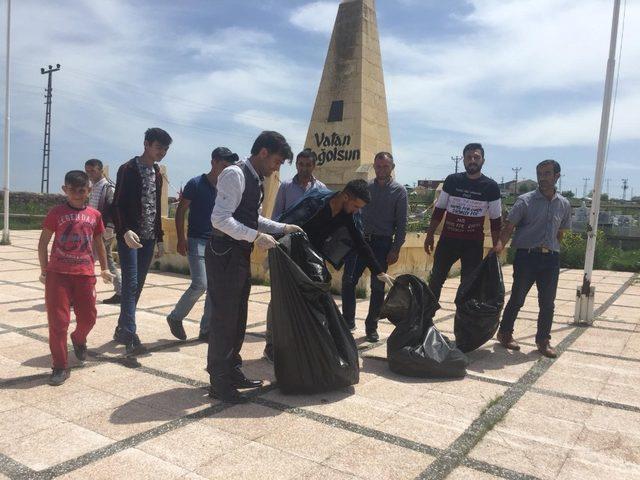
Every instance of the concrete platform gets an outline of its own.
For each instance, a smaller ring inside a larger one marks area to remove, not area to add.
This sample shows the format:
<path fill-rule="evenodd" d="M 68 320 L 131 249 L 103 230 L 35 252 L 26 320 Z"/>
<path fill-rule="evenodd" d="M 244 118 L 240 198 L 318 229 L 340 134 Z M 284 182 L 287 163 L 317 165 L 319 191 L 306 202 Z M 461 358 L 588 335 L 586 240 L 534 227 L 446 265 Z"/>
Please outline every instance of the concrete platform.
<path fill-rule="evenodd" d="M 123 358 L 123 348 L 110 341 L 119 308 L 98 304 L 98 321 L 89 338 L 90 362 L 80 368 L 71 353 L 72 376 L 61 388 L 46 385 L 50 364 L 42 286 L 38 281 L 37 232 L 12 232 L 13 246 L 0 246 L 0 478 L 101 478 L 198 479 L 202 478 L 315 479 L 505 478 L 510 479 L 640 479 L 640 282 L 637 274 L 597 271 L 594 275 L 598 320 L 589 328 L 571 326 L 574 291 L 582 272 L 562 270 L 552 340 L 561 354 L 557 360 L 541 359 L 534 346 L 537 299 L 532 292 L 516 325 L 516 337 L 523 345 L 521 352 L 510 353 L 491 342 L 472 354 L 467 378 L 454 381 L 417 380 L 398 376 L 388 371 L 384 341 L 393 328 L 385 321 L 380 325 L 381 342 L 373 346 L 363 341 L 367 301 L 359 301 L 356 337 L 361 349 L 361 382 L 352 388 L 314 396 L 285 396 L 271 383 L 254 392 L 251 403 L 235 406 L 212 401 L 205 395 L 208 377 L 204 370 L 206 346 L 196 340 L 203 301 L 198 302 L 185 325 L 190 341 L 178 342 L 170 334 L 164 319 L 190 281 L 184 276 L 151 272 L 142 296 L 138 315 L 139 335 L 152 352 L 134 361 Z M 269 287 L 254 286 L 249 307 L 249 327 L 243 351 L 246 375 L 274 381 L 273 369 L 262 357 Z M 457 279 L 448 280 L 436 322 L 443 332 L 452 334 Z M 98 300 L 111 296 L 111 287 L 98 281 Z M 508 290 L 511 283 L 511 267 L 503 269 Z"/>

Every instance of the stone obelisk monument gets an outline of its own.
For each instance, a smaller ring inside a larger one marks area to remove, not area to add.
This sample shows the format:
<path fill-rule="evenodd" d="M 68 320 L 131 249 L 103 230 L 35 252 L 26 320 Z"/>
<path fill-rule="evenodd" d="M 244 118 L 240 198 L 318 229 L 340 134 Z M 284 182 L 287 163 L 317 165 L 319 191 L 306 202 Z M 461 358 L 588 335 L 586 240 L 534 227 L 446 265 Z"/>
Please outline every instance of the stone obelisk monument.
<path fill-rule="evenodd" d="M 304 148 L 311 148 L 318 156 L 317 167 L 314 174 L 332 189 L 339 189 L 350 180 L 357 178 L 370 179 L 374 177 L 373 158 L 378 151 L 391 151 L 391 146 L 385 90 L 374 0 L 343 0 L 339 7 Z"/>

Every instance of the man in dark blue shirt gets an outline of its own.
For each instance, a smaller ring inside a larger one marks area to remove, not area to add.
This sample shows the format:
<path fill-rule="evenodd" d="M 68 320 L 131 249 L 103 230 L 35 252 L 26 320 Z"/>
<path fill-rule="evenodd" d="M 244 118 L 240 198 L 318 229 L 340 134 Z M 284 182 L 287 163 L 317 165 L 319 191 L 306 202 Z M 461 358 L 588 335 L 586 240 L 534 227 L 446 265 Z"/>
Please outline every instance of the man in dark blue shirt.
<path fill-rule="evenodd" d="M 228 166 L 234 164 L 238 161 L 238 155 L 223 147 L 219 147 L 212 151 L 210 172 L 193 178 L 185 185 L 175 216 L 177 236 L 177 252 L 183 256 L 187 256 L 191 275 L 191 284 L 181 297 L 172 312 L 168 315 L 167 319 L 172 335 L 181 340 L 186 340 L 186 334 L 183 327 L 182 321 L 191 310 L 198 299 L 207 291 L 207 278 L 205 264 L 205 249 L 212 233 L 211 214 L 215 203 L 216 193 L 216 185 L 219 174 Z M 207 295 L 200 325 L 199 339 L 205 341 L 209 336 L 209 325 L 212 312 L 210 296 Z M 184 234 L 184 219 L 187 208 L 189 210 L 187 238 Z"/>

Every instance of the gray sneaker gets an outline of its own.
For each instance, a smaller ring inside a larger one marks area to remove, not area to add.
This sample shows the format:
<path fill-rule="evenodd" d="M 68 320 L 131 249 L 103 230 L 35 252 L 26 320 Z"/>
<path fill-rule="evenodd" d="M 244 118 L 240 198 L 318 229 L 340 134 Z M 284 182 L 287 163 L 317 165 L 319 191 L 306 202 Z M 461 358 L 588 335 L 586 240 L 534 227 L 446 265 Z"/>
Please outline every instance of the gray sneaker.
<path fill-rule="evenodd" d="M 52 372 L 49 378 L 49 385 L 54 386 L 59 386 L 63 384 L 69 376 L 67 371 L 65 369 L 53 368 Z"/>

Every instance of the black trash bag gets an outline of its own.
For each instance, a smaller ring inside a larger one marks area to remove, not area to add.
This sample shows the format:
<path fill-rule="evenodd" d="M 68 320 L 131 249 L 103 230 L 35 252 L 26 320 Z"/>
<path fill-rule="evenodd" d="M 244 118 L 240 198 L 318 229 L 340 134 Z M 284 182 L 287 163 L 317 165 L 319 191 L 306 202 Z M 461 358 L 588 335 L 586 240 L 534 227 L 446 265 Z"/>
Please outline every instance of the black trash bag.
<path fill-rule="evenodd" d="M 274 369 L 278 387 L 285 393 L 315 393 L 328 391 L 355 384 L 359 382 L 359 363 L 356 344 L 330 292 L 331 277 L 322 258 L 313 249 L 304 233 L 294 233 L 282 239 L 280 247 L 269 250 L 269 262 L 271 282 L 271 303 L 273 314 L 273 324 Z"/>
<path fill-rule="evenodd" d="M 396 280 L 387 297 L 380 313 L 380 317 L 389 319 L 396 327 L 387 341 L 387 357 L 390 369 L 396 373 L 408 376 L 433 378 L 454 377 L 462 377 L 466 374 L 467 358 L 447 337 L 441 334 L 433 324 L 433 316 L 440 306 L 426 283 L 412 275 L 400 275 Z"/>
<path fill-rule="evenodd" d="M 492 251 L 461 285 L 458 289 L 455 301 L 457 307 L 455 316 L 454 331 L 457 347 L 464 352 L 470 352 L 480 347 L 494 336 L 499 326 L 501 312 L 504 305 L 505 291 L 501 267 L 497 255 Z"/>

